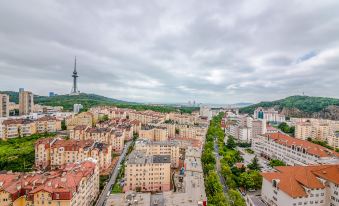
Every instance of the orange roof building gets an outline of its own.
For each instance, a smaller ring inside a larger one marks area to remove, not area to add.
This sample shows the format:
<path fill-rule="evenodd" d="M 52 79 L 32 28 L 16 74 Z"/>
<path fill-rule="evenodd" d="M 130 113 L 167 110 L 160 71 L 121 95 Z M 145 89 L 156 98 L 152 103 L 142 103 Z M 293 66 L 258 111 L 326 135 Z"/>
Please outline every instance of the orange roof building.
<path fill-rule="evenodd" d="M 262 191 L 262 198 L 270 205 L 284 206 L 305 205 L 315 205 L 319 206 L 338 205 L 339 199 L 338 193 L 339 177 L 339 164 L 335 165 L 327 165 L 305 166 L 286 166 L 276 167 L 277 172 L 262 173 L 263 178 Z"/>
<path fill-rule="evenodd" d="M 339 164 L 339 153 L 308 141 L 304 140 L 297 139 L 281 133 L 268 133 L 264 135 L 259 135 L 253 139 L 253 143 L 252 145 L 253 149 L 256 153 L 269 159 L 278 159 L 285 162 L 288 165 L 300 165 L 304 166 L 308 165 L 327 164 Z"/>
<path fill-rule="evenodd" d="M 10 173 L 0 174 L 0 205 L 3 206 L 15 205 L 19 206 L 34 205 L 61 205 L 81 205 L 88 206 L 93 204 L 99 192 L 99 174 L 98 169 L 94 160 L 87 160 L 78 164 L 73 163 L 69 164 L 58 170 L 43 173 L 39 172 L 27 173 Z"/>

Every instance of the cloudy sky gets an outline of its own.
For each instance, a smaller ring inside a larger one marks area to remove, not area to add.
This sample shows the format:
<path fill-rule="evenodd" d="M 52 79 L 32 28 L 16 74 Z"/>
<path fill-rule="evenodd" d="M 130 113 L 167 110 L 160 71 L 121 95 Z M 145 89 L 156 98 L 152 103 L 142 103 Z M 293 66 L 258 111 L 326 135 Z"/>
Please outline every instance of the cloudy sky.
<path fill-rule="evenodd" d="M 287 0 L 249 0 L 245 1 L 215 0 L 204 1 L 180 0 L 142 0 L 129 1 L 103 0 L 99 1 L 87 0 L 35 0 L 25 1 L 0 1 L 0 90 L 17 90 L 21 87 L 41 95 L 47 95 L 50 90 L 60 94 L 70 93 L 72 85 L 71 75 L 73 68 L 74 56 L 78 56 L 79 88 L 82 92 L 94 93 L 124 100 L 143 102 L 181 102 L 194 101 L 208 103 L 254 102 L 277 99 L 305 92 L 305 95 L 339 97 L 339 0 L 300 1 Z"/>

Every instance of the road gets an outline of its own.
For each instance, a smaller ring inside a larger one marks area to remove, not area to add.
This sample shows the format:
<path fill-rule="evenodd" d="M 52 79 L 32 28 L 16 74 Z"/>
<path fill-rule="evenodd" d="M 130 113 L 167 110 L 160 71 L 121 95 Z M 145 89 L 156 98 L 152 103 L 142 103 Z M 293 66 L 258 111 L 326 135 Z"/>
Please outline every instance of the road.
<path fill-rule="evenodd" d="M 100 195 L 97 201 L 96 206 L 103 206 L 105 203 L 108 197 L 115 182 L 119 171 L 119 166 L 124 158 L 131 143 L 131 141 L 127 143 L 126 143 L 125 147 L 121 155 L 120 156 L 115 168 L 114 167 L 113 174 L 112 172 L 110 178 L 108 182 L 105 186 Z"/>
<path fill-rule="evenodd" d="M 223 187 L 223 191 L 225 195 L 227 195 L 228 189 L 225 178 L 221 175 L 220 170 L 221 172 L 220 161 L 219 151 L 218 144 L 217 145 L 216 140 L 214 140 L 214 151 L 216 158 L 216 165 L 217 173 L 219 177 L 221 183 Z"/>

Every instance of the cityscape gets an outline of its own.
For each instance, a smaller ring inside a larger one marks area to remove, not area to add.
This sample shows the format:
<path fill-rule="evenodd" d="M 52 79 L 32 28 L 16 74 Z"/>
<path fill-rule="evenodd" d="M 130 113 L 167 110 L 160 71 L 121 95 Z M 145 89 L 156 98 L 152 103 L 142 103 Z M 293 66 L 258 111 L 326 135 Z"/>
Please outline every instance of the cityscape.
<path fill-rule="evenodd" d="M 246 1 L 225 3 L 221 1 L 204 2 L 146 1 L 142 3 L 113 1 L 98 3 L 73 1 L 68 3 L 53 1 L 32 5 L 25 3 L 18 7 L 11 3 L 0 3 L 0 17 L 8 16 L 9 24 L 0 19 L 0 42 L 6 50 L 0 49 L 0 206 L 339 206 L 339 99 L 337 85 L 339 78 L 338 62 L 339 46 L 339 2 L 332 0 L 313 3 L 307 1 L 275 2 L 257 0 L 253 3 Z M 78 37 L 60 34 L 60 28 L 69 28 L 73 33 L 75 26 L 79 28 Z M 46 18 L 42 18 L 36 12 L 42 12 Z M 17 29 L 27 36 L 16 34 Z M 286 32 L 296 36 L 285 37 Z M 18 57 L 21 52 L 29 55 Z M 266 37 L 265 42 L 256 42 Z M 38 50 L 45 47 L 44 53 Z"/>

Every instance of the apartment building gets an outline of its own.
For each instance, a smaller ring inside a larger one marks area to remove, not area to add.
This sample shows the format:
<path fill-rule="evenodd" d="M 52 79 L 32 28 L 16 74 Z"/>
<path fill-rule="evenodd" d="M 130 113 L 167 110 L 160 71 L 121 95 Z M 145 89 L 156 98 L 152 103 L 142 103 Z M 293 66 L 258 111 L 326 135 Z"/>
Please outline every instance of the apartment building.
<path fill-rule="evenodd" d="M 173 113 L 169 113 L 169 119 L 173 121 L 177 124 L 182 124 L 193 125 L 195 122 L 196 124 L 197 116 L 190 115 L 186 114 L 175 113 L 171 112 Z"/>
<path fill-rule="evenodd" d="M 68 130 L 72 130 L 75 126 L 84 125 L 89 126 L 87 127 L 92 127 L 94 121 L 92 113 L 88 112 L 84 112 L 82 113 L 68 117 L 66 119 L 66 125 Z"/>
<path fill-rule="evenodd" d="M 139 136 L 140 138 L 144 138 L 149 139 L 153 141 L 164 141 L 168 140 L 169 134 L 167 130 L 167 127 L 161 126 L 143 125 L 139 131 Z"/>
<path fill-rule="evenodd" d="M 333 151 L 319 145 L 303 140 L 297 139 L 281 133 L 271 133 L 273 134 L 258 135 L 253 140 L 252 144 L 252 148 L 256 154 L 260 155 L 269 159 L 278 159 L 284 162 L 288 165 L 299 165 L 303 166 L 307 165 L 326 164 L 339 164 L 339 153 Z"/>
<path fill-rule="evenodd" d="M 254 138 L 258 135 L 260 135 L 265 134 L 267 130 L 266 127 L 266 121 L 261 119 L 256 119 L 252 121 L 252 138 Z"/>
<path fill-rule="evenodd" d="M 0 118 L 7 117 L 9 117 L 9 95 L 5 94 L 0 94 Z"/>
<path fill-rule="evenodd" d="M 33 112 L 35 113 L 52 114 L 50 113 L 62 112 L 63 108 L 62 106 L 58 106 L 52 107 L 54 106 L 48 106 L 36 104 L 34 104 L 34 107 Z"/>
<path fill-rule="evenodd" d="M 70 130 L 70 139 L 81 140 L 92 140 L 98 142 L 99 142 L 110 145 L 112 150 L 118 153 L 122 152 L 124 145 L 125 135 L 125 131 L 117 129 L 111 128 L 92 128 L 85 125 L 79 125 Z"/>
<path fill-rule="evenodd" d="M 28 115 L 33 112 L 34 106 L 34 96 L 32 92 L 28 91 L 20 91 L 19 94 L 19 115 Z"/>
<path fill-rule="evenodd" d="M 49 168 L 53 169 L 60 168 L 64 165 L 68 163 L 81 162 L 88 158 L 92 158 L 96 160 L 98 164 L 100 170 L 105 170 L 110 166 L 112 159 L 111 160 L 112 155 L 111 154 L 112 150 L 110 145 L 105 144 L 93 141 L 94 140 L 66 140 L 58 138 L 47 138 L 37 140 L 35 144 L 35 164 L 36 168 L 44 169 Z"/>
<path fill-rule="evenodd" d="M 145 153 L 138 151 L 133 151 L 128 157 L 126 164 L 125 173 L 126 185 L 125 183 L 124 191 L 127 192 L 131 190 L 136 191 L 151 191 L 155 192 L 164 191 L 169 191 L 170 189 L 171 171 L 170 173 L 171 164 L 171 160 L 170 155 L 146 155 Z"/>
<path fill-rule="evenodd" d="M 81 163 L 73 163 L 65 165 L 64 167 L 58 170 L 43 173 L 39 172 L 27 173 L 10 173 L 0 174 L 0 206 L 43 206 L 47 205 L 56 206 L 90 206 L 94 204 L 99 192 L 99 172 L 96 166 L 95 160 L 87 160 Z"/>
<path fill-rule="evenodd" d="M 285 122 L 285 115 L 279 114 L 279 112 L 273 108 L 268 108 L 258 107 L 254 112 L 254 118 L 257 119 L 263 119 L 267 121 L 268 122 Z"/>
<path fill-rule="evenodd" d="M 178 142 L 176 141 L 161 141 L 159 142 L 151 141 L 148 139 L 139 139 L 135 142 L 135 146 L 134 150 L 142 152 L 146 154 L 147 155 L 170 155 L 171 159 L 171 167 L 175 168 L 179 168 L 180 154 L 180 147 Z"/>
<path fill-rule="evenodd" d="M 164 120 L 168 119 L 168 114 L 164 114 L 157 112 L 151 111 L 147 110 L 149 111 L 138 112 L 140 111 L 131 111 L 128 113 L 129 119 L 133 120 L 137 120 L 141 122 L 141 124 L 147 124 L 153 121 L 166 121 Z"/>
<path fill-rule="evenodd" d="M 179 138 L 190 139 L 196 139 L 200 141 L 203 141 L 205 136 L 207 132 L 207 128 L 205 127 L 198 126 L 186 125 L 176 125 L 176 129 L 180 130 L 179 131 L 179 135 L 178 133 Z"/>
<path fill-rule="evenodd" d="M 37 129 L 35 121 L 27 119 L 7 119 L 9 120 L 4 120 L 2 123 L 2 135 L 4 139 L 11 138 L 29 136 L 37 133 Z"/>
<path fill-rule="evenodd" d="M 262 173 L 263 179 L 261 194 L 264 201 L 266 201 L 268 205 L 277 206 L 308 206 L 306 205 L 315 206 L 339 206 L 339 164 L 336 165 L 326 165 L 304 166 L 290 166 L 276 167 L 277 172 Z"/>
<path fill-rule="evenodd" d="M 60 130 L 61 130 L 61 120 L 60 120 L 55 117 L 49 116 L 46 116 L 39 118 L 35 121 L 36 123 L 37 133 L 54 133 Z"/>

